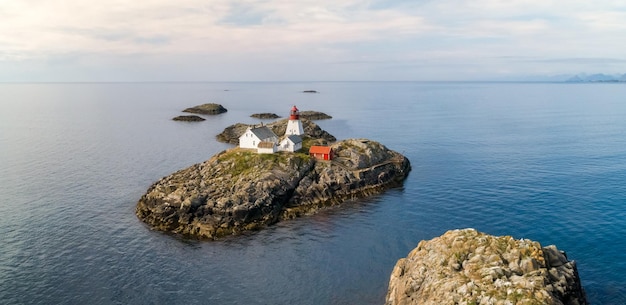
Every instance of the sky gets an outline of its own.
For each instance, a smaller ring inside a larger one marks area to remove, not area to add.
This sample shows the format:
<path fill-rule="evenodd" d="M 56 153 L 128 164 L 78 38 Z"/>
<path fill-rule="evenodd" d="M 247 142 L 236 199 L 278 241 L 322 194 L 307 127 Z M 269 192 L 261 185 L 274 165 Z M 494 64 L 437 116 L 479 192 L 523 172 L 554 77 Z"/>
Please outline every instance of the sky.
<path fill-rule="evenodd" d="M 536 77 L 590 73 L 626 74 L 626 1 L 590 0 L 472 0 L 176 0 L 107 0 L 0 0 L 0 82 L 199 81 L 401 81 L 520 80 Z"/>

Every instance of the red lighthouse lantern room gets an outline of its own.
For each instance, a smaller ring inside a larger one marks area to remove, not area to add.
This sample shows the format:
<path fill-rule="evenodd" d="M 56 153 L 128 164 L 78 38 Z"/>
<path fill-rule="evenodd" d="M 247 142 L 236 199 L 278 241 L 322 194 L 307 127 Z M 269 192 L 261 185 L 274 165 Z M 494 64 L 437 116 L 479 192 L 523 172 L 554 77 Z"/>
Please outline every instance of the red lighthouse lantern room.
<path fill-rule="evenodd" d="M 290 120 L 299 120 L 299 112 L 298 108 L 294 105 L 291 110 L 290 113 Z"/>

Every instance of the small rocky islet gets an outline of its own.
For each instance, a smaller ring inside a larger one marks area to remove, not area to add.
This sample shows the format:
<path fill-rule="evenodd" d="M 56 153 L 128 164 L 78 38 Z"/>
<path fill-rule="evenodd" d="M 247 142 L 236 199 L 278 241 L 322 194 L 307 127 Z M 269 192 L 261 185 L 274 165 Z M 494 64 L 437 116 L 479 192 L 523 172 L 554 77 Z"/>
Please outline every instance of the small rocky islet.
<path fill-rule="evenodd" d="M 180 115 L 182 116 L 177 116 L 172 119 L 172 120 L 177 121 L 192 122 L 196 122 L 205 121 L 206 119 L 196 115 Z"/>
<path fill-rule="evenodd" d="M 184 112 L 196 114 L 211 115 L 215 115 L 227 112 L 227 109 L 222 106 L 222 105 L 215 103 L 208 103 L 204 104 L 188 108 L 182 111 Z"/>
<path fill-rule="evenodd" d="M 280 116 L 274 113 L 256 113 L 249 116 L 253 118 L 264 119 L 275 119 L 280 118 Z"/>
<path fill-rule="evenodd" d="M 332 119 L 332 116 L 322 112 L 316 111 L 306 110 L 308 111 L 304 111 L 300 112 L 300 118 L 302 118 L 310 120 L 321 120 Z"/>

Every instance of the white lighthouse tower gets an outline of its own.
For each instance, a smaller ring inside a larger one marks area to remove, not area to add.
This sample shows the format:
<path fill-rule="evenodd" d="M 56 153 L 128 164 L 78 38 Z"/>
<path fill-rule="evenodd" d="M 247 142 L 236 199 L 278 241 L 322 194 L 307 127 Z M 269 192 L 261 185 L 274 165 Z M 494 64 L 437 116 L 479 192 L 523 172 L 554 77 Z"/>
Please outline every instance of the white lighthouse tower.
<path fill-rule="evenodd" d="M 299 112 L 298 108 L 294 105 L 291 110 L 289 119 L 285 135 L 303 135 L 304 131 L 302 123 L 299 118 Z"/>

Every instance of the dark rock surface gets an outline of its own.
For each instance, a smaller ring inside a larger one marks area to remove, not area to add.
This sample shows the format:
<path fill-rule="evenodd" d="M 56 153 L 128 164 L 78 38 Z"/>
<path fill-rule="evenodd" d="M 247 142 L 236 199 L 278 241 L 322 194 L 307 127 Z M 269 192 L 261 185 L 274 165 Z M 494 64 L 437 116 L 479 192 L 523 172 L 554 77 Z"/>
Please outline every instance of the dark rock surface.
<path fill-rule="evenodd" d="M 256 230 L 283 219 L 288 219 L 315 212 L 324 207 L 341 204 L 347 200 L 379 193 L 388 188 L 400 185 L 410 171 L 409 160 L 397 152 L 388 149 L 380 143 L 363 139 L 339 141 L 332 146 L 337 156 L 333 161 L 317 161 L 306 154 L 294 153 L 257 154 L 249 150 L 234 148 L 215 155 L 211 159 L 174 173 L 155 182 L 140 199 L 136 208 L 136 215 L 153 229 L 202 238 L 216 239 L 222 236 L 238 234 L 248 230 Z"/>
<path fill-rule="evenodd" d="M 301 112 L 300 113 L 300 118 L 304 119 L 313 120 L 317 120 L 332 119 L 332 116 L 329 115 L 325 113 L 316 111 L 303 111 Z"/>
<path fill-rule="evenodd" d="M 175 117 L 171 120 L 177 121 L 194 122 L 205 121 L 205 119 L 196 115 L 183 115 Z"/>
<path fill-rule="evenodd" d="M 247 128 L 251 126 L 246 124 L 239 123 L 226 127 L 221 133 L 217 135 L 217 140 L 221 142 L 237 145 L 239 144 L 239 137 L 244 134 Z M 316 124 L 310 120 L 301 119 L 306 137 L 324 140 L 328 142 L 332 142 L 336 141 L 336 138 L 327 132 L 323 130 Z M 266 125 L 277 135 L 284 135 L 286 130 L 288 119 L 283 119 Z"/>
<path fill-rule="evenodd" d="M 261 119 L 274 119 L 279 118 L 281 117 L 274 113 L 254 113 L 256 114 L 252 114 L 251 117 Z"/>
<path fill-rule="evenodd" d="M 543 247 L 537 242 L 525 239 L 516 240 L 510 236 L 491 236 L 472 229 L 447 231 L 444 235 L 428 241 L 421 241 L 418 245 L 407 257 L 398 261 L 391 275 L 386 300 L 386 305 L 404 305 L 413 304 L 428 305 L 451 304 L 542 304 L 565 305 L 588 305 L 575 262 L 567 259 L 566 255 L 554 246 Z"/>
<path fill-rule="evenodd" d="M 305 90 L 301 92 L 305 93 L 318 93 L 318 91 L 314 90 Z"/>
<path fill-rule="evenodd" d="M 185 112 L 197 114 L 214 115 L 223 113 L 228 111 L 222 105 L 213 103 L 206 103 L 208 104 L 204 104 L 189 108 L 188 108 L 182 111 Z"/>

